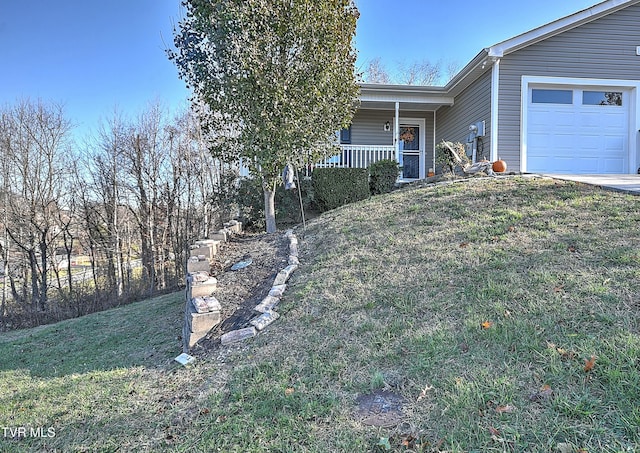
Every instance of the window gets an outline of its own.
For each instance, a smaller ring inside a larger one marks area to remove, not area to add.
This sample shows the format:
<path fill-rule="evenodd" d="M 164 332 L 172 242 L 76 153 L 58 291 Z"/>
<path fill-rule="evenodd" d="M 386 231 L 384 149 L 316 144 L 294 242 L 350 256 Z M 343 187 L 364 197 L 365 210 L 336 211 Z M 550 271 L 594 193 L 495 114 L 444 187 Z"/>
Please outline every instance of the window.
<path fill-rule="evenodd" d="M 573 104 L 573 90 L 544 89 L 532 89 L 532 103 L 557 104 Z"/>
<path fill-rule="evenodd" d="M 340 140 L 340 144 L 351 144 L 351 126 L 347 127 L 349 128 L 345 128 L 341 129 L 339 138 Z"/>
<path fill-rule="evenodd" d="M 582 101 L 583 105 L 617 106 L 622 106 L 622 92 L 589 91 L 583 91 L 583 99 Z"/>

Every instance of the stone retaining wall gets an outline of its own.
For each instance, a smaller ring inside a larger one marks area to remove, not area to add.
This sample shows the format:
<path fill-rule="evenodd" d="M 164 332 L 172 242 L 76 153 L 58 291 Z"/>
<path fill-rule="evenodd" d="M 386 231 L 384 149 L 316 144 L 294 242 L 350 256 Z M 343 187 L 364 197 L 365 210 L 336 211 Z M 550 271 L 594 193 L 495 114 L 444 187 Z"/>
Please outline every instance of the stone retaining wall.
<path fill-rule="evenodd" d="M 191 248 L 191 255 L 187 263 L 185 318 L 183 329 L 183 352 L 187 353 L 218 324 L 222 321 L 221 316 L 221 303 L 215 298 L 214 293 L 217 288 L 217 279 L 210 275 L 211 260 L 216 256 L 218 246 L 221 242 L 228 241 L 230 237 L 242 231 L 242 224 L 234 220 L 225 224 L 225 228 L 212 235 L 212 239 L 198 240 Z M 276 320 L 280 316 L 276 309 L 285 290 L 287 282 L 299 265 L 298 252 L 298 241 L 292 230 L 288 230 L 284 235 L 289 241 L 289 256 L 287 266 L 279 271 L 274 280 L 267 296 L 254 308 L 256 316 L 248 322 L 252 326 L 228 332 L 221 336 L 221 343 L 225 345 L 248 338 L 252 337 Z"/>
<path fill-rule="evenodd" d="M 212 260 L 216 256 L 219 243 L 228 241 L 231 236 L 242 232 L 242 224 L 235 219 L 224 224 L 224 228 L 213 234 L 211 238 L 196 241 L 191 247 L 190 256 L 187 261 L 185 316 L 183 327 L 183 352 L 187 353 L 216 325 L 221 322 L 221 307 L 220 303 L 213 294 L 217 287 L 217 279 L 210 275 Z"/>

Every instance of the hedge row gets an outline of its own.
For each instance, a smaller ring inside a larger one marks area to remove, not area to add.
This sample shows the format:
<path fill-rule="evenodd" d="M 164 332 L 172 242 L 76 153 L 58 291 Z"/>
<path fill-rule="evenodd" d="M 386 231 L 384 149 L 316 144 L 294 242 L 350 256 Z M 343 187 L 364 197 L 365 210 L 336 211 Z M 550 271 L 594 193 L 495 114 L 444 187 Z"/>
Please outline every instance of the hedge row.
<path fill-rule="evenodd" d="M 318 168 L 314 170 L 311 179 L 303 178 L 299 182 L 305 211 L 314 210 L 327 211 L 346 204 L 366 199 L 371 195 L 390 192 L 395 184 L 399 171 L 398 163 L 390 159 L 373 163 L 369 168 Z M 235 200 L 239 208 L 240 217 L 244 225 L 250 229 L 260 230 L 264 228 L 264 198 L 260 181 L 256 178 L 242 178 L 236 189 Z M 285 191 L 283 186 L 278 186 L 275 197 L 276 219 L 279 224 L 289 225 L 302 222 L 298 190 Z"/>
<path fill-rule="evenodd" d="M 333 209 L 346 204 L 366 199 L 370 196 L 369 183 L 369 173 L 367 168 L 318 168 L 313 171 L 312 178 L 314 195 L 314 199 L 321 211 L 325 211 Z"/>
<path fill-rule="evenodd" d="M 399 174 L 399 167 L 397 162 L 392 160 L 382 160 L 372 164 L 367 168 L 321 168 L 315 169 L 312 175 L 314 198 L 319 208 L 323 211 L 334 209 L 345 204 L 365 199 L 372 195 L 387 193 L 392 190 Z"/>

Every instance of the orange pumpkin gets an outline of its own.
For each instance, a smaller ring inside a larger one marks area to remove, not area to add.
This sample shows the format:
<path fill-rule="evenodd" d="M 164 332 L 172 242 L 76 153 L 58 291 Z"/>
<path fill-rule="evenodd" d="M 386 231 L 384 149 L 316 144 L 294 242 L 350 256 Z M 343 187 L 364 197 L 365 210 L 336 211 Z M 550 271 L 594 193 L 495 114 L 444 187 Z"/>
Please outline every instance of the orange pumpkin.
<path fill-rule="evenodd" d="M 492 167 L 493 171 L 499 173 L 505 172 L 507 168 L 506 162 L 500 159 L 494 162 L 493 161 Z"/>

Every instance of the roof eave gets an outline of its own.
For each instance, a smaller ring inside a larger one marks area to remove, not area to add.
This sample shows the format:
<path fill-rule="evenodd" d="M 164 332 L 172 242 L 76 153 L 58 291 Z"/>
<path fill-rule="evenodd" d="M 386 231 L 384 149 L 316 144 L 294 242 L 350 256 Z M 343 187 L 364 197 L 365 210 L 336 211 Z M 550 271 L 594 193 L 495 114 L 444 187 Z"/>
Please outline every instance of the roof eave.
<path fill-rule="evenodd" d="M 488 49 L 483 49 L 460 71 L 449 81 L 445 87 L 446 92 L 455 96 L 470 84 L 474 80 L 486 70 L 488 65 L 493 63 L 494 60 L 489 58 Z"/>
<path fill-rule="evenodd" d="M 488 57 L 502 58 L 503 56 L 561 33 L 597 19 L 634 4 L 640 2 L 640 0 L 608 0 L 591 7 L 534 29 L 494 45 L 486 49 Z"/>

